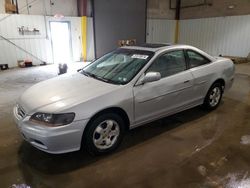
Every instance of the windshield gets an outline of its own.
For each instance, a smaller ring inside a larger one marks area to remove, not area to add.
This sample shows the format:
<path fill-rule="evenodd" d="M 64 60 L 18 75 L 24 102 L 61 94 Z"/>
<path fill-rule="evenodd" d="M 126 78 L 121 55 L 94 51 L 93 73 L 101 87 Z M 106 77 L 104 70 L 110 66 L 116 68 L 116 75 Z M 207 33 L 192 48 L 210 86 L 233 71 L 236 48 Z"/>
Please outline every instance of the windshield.
<path fill-rule="evenodd" d="M 143 68 L 152 57 L 154 54 L 153 52 L 147 51 L 127 49 L 118 49 L 106 55 L 105 55 L 89 65 L 82 70 L 81 73 L 87 76 L 88 76 L 107 82 L 115 84 L 125 84 L 132 80 L 137 73 Z"/>

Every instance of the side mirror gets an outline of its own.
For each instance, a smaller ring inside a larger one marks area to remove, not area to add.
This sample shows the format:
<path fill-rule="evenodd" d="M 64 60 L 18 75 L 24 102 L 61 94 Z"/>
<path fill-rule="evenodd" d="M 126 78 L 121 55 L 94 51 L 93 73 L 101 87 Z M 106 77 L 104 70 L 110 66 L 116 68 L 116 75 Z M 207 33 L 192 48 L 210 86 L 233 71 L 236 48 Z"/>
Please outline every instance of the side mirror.
<path fill-rule="evenodd" d="M 157 81 L 161 79 L 161 74 L 158 72 L 150 72 L 146 73 L 146 74 L 141 81 L 142 84 L 146 83 L 151 82 Z"/>

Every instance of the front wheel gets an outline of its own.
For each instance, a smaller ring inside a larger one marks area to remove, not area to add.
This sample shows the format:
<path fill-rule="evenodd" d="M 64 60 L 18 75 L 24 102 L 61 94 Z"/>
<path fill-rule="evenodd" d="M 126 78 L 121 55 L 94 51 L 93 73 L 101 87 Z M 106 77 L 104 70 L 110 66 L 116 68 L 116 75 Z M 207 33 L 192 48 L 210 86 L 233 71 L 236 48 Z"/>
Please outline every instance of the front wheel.
<path fill-rule="evenodd" d="M 124 129 L 125 125 L 123 120 L 119 115 L 111 113 L 107 114 L 105 114 L 101 115 L 96 118 L 90 123 L 86 129 L 83 140 L 86 148 L 89 153 L 96 155 L 108 153 L 113 151 L 118 147 L 122 140 L 124 133 Z"/>
<path fill-rule="evenodd" d="M 223 93 L 222 86 L 220 83 L 216 83 L 212 85 L 212 86 L 209 90 L 205 98 L 203 105 L 206 109 L 211 110 L 215 109 L 219 106 L 222 96 Z"/>

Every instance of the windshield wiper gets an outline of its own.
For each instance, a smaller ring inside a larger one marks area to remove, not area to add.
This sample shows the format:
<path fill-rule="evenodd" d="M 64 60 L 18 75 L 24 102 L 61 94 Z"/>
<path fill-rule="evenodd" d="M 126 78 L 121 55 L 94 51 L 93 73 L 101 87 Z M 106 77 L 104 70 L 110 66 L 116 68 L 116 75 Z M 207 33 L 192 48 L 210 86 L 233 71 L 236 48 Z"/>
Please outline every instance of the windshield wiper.
<path fill-rule="evenodd" d="M 80 69 L 82 70 L 78 71 L 84 75 L 89 77 L 90 76 L 87 72 L 82 69 Z"/>
<path fill-rule="evenodd" d="M 84 74 L 86 76 L 94 78 L 102 81 L 108 83 L 115 83 L 111 80 L 109 80 L 95 75 L 95 74 L 88 72 L 87 72 L 83 70 L 81 71 L 83 75 Z"/>

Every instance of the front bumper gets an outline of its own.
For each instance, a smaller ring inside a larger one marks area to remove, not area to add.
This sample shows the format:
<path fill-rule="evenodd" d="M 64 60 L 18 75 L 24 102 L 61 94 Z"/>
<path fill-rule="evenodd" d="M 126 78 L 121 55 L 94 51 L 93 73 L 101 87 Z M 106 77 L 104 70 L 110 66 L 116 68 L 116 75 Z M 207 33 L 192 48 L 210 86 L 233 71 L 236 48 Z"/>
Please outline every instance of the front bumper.
<path fill-rule="evenodd" d="M 13 116 L 18 128 L 22 135 L 24 139 L 32 145 L 40 150 L 44 151 L 48 153 L 57 154 L 70 152 L 79 150 L 81 148 L 81 144 L 83 132 L 87 124 L 88 120 L 75 121 L 68 125 L 57 127 L 49 127 L 37 124 L 33 122 L 29 121 L 30 117 L 29 115 L 22 117 L 19 114 L 16 105 L 13 110 Z"/>

